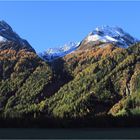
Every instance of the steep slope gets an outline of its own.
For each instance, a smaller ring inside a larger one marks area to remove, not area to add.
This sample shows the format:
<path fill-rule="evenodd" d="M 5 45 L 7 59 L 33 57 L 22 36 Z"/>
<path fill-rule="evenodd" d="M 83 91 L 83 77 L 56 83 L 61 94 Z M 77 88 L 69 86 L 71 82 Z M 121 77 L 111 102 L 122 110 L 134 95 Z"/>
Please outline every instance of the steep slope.
<path fill-rule="evenodd" d="M 69 81 L 71 77 L 65 69 L 63 65 L 63 60 L 59 65 L 59 69 L 57 69 L 57 64 L 48 64 L 41 59 L 36 53 L 34 49 L 31 47 L 27 41 L 19 37 L 6 22 L 2 21 L 0 23 L 0 32 L 1 36 L 0 49 L 0 117 L 6 117 L 4 118 L 11 117 L 13 118 L 18 117 L 22 117 L 26 115 L 32 116 L 36 117 L 43 113 L 47 113 L 47 105 L 42 101 L 49 97 L 59 90 L 59 88 Z"/>
<path fill-rule="evenodd" d="M 140 67 L 140 59 L 135 65 L 133 68 L 134 69 L 133 72 L 132 76 L 129 78 L 129 82 L 127 83 L 125 92 L 130 94 L 128 95 L 130 96 L 127 96 L 123 98 L 118 102 L 110 109 L 109 114 L 113 115 L 114 116 L 139 116 L 140 114 L 139 103 L 140 105 L 140 69 L 139 71 Z M 140 46 L 134 45 L 136 46 L 134 46 L 128 49 L 131 51 L 133 50 L 133 51 L 138 58 L 139 58 Z"/>
<path fill-rule="evenodd" d="M 6 22 L 2 21 L 0 23 L 0 33 L 1 37 L 5 38 L 0 42 L 0 111 L 1 116 L 9 116 L 14 117 L 19 116 L 22 114 L 26 114 L 30 113 L 34 111 L 36 106 L 40 103 L 40 100 L 44 98 L 45 95 L 42 95 L 42 91 L 44 90 L 44 87 L 50 84 L 52 80 L 53 74 L 52 76 L 52 71 L 48 65 L 39 58 L 36 54 L 34 49 L 30 46 L 28 42 L 20 38 L 12 29 Z M 39 108 L 36 110 L 39 111 Z"/>
<path fill-rule="evenodd" d="M 18 50 L 25 49 L 30 51 L 35 52 L 35 51 L 30 45 L 27 41 L 19 37 L 19 35 L 15 33 L 9 25 L 4 21 L 0 21 L 0 50 L 10 49 L 18 51 Z"/>
<path fill-rule="evenodd" d="M 49 105 L 50 113 L 55 116 L 64 118 L 67 117 L 73 118 L 78 117 L 89 116 L 91 117 L 96 116 L 107 115 L 112 106 L 118 102 L 122 99 L 129 96 L 133 95 L 135 91 L 139 89 L 139 85 L 137 85 L 137 79 L 139 75 L 135 76 L 139 69 L 140 58 L 139 54 L 140 50 L 140 43 L 127 49 L 117 48 L 111 47 L 110 45 L 103 48 L 100 48 L 93 52 L 85 52 L 86 54 L 91 53 L 92 57 L 87 56 L 81 65 L 81 59 L 84 59 L 83 54 L 79 55 L 75 52 L 71 56 L 66 56 L 65 60 L 68 65 L 72 66 L 72 71 L 76 72 L 72 75 L 75 75 L 74 79 L 67 84 L 62 87 L 56 94 L 49 99 Z M 76 58 L 78 64 L 73 64 Z M 68 60 L 67 57 L 71 57 Z M 73 60 L 74 58 L 74 61 L 70 61 Z"/>

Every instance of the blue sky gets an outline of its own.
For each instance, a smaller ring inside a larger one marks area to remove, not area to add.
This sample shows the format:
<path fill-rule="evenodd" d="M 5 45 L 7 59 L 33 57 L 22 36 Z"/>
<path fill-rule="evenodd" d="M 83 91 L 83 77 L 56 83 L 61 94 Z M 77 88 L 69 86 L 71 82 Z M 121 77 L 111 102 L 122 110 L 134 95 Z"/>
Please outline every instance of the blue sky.
<path fill-rule="evenodd" d="M 24 1 L 22 2 L 18 1 L 8 2 L 0 1 L 0 20 L 4 20 L 11 25 L 14 30 L 22 37 L 29 41 L 30 44 L 35 48 L 37 52 L 41 52 L 49 48 L 53 47 L 57 47 L 71 41 L 80 41 L 90 32 L 97 26 L 103 25 L 118 26 L 122 27 L 126 31 L 136 37 L 140 39 L 140 17 L 139 19 L 140 11 L 140 2 L 126 2 L 117 1 L 119 2 L 104 1 L 94 2 L 90 1 L 86 2 L 82 1 L 52 1 L 44 1 L 40 2 L 34 1 Z"/>

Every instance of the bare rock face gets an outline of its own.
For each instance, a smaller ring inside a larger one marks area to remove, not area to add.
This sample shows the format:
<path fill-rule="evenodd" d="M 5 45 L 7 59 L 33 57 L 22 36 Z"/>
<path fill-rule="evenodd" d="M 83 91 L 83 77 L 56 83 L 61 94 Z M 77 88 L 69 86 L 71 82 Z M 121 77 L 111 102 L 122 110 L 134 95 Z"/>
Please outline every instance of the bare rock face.
<path fill-rule="evenodd" d="M 35 52 L 35 51 L 27 41 L 21 38 L 20 37 L 19 35 L 15 33 L 9 25 L 4 21 L 0 21 L 0 50 L 10 49 L 18 51 L 24 49 L 30 51 Z"/>

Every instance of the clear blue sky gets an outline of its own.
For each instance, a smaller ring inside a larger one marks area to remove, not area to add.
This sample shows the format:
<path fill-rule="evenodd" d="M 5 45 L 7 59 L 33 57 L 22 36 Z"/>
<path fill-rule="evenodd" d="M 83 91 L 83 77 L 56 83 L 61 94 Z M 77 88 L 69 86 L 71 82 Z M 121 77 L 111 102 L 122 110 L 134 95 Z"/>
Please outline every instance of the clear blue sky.
<path fill-rule="evenodd" d="M 64 44 L 70 41 L 80 41 L 90 32 L 97 26 L 104 25 L 109 25 L 113 26 L 116 25 L 121 27 L 128 32 L 134 36 L 140 39 L 140 2 L 87 2 L 73 1 L 69 2 L 67 1 L 55 2 L 57 1 L 51 2 L 37 2 L 29 1 L 31 2 L 25 1 L 23 2 L 0 2 L 0 19 L 5 21 L 9 23 L 16 32 L 22 37 L 29 41 L 30 44 L 35 48 L 37 52 L 41 52 L 48 48 L 52 47 L 56 47 Z"/>

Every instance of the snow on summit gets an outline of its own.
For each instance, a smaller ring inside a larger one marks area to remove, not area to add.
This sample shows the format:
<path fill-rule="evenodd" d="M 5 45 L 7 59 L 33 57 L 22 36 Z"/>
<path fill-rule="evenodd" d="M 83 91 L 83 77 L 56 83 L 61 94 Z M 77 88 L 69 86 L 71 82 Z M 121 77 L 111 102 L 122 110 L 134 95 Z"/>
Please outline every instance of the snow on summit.
<path fill-rule="evenodd" d="M 41 54 L 40 53 L 40 57 L 44 59 L 44 60 L 53 61 L 53 60 L 64 56 L 76 50 L 77 50 L 78 47 L 80 47 L 80 45 L 83 41 L 84 43 L 85 47 L 87 43 L 94 44 L 96 44 L 96 42 L 111 43 L 117 45 L 119 47 L 126 48 L 133 44 L 134 44 L 140 40 L 138 40 L 136 39 L 119 27 L 104 26 L 100 26 L 100 27 L 95 28 L 84 40 L 79 43 L 75 43 L 71 42 L 61 47 L 57 48 L 53 48 L 47 49 L 48 50 Z"/>
<path fill-rule="evenodd" d="M 48 50 L 46 51 L 42 54 L 40 54 L 40 57 L 45 60 L 51 61 L 58 58 L 62 57 L 72 52 L 77 49 L 80 43 L 68 42 L 70 43 L 68 43 L 61 47 L 55 48 L 46 49 Z"/>
<path fill-rule="evenodd" d="M 139 41 L 137 39 L 132 37 L 131 35 L 127 33 L 122 29 L 119 27 L 103 26 L 102 26 L 100 27 L 95 28 L 95 30 L 92 30 L 94 31 L 90 33 L 86 39 L 87 43 L 90 42 L 100 41 L 106 43 L 112 43 L 118 45 L 118 47 L 126 48 L 131 45 Z"/>

